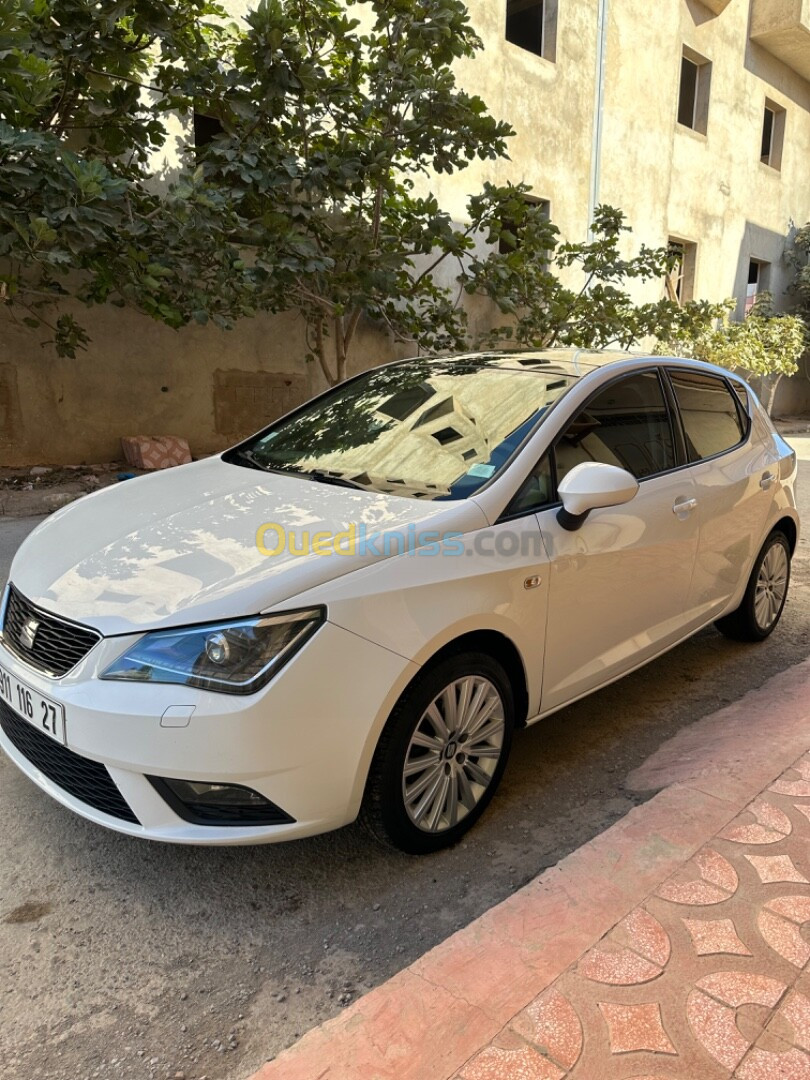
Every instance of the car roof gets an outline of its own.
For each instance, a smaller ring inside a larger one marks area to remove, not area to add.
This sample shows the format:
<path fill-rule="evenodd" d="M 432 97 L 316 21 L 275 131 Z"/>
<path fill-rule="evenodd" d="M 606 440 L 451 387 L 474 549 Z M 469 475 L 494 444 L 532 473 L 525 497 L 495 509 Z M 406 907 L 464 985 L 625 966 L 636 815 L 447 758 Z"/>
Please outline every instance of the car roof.
<path fill-rule="evenodd" d="M 673 356 L 665 356 L 643 351 L 611 350 L 591 350 L 559 347 L 543 350 L 524 349 L 483 351 L 423 359 L 434 359 L 438 363 L 450 361 L 487 360 L 491 368 L 541 373 L 559 373 L 574 378 L 582 377 L 594 371 L 615 365 L 625 365 L 632 368 L 633 364 L 675 364 L 721 375 L 741 381 L 734 373 L 704 361 Z"/>

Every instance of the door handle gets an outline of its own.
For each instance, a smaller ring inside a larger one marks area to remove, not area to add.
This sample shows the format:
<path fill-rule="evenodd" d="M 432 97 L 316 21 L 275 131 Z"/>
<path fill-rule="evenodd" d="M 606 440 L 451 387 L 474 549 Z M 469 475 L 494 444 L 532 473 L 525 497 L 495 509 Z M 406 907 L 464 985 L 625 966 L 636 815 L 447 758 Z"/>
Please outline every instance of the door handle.
<path fill-rule="evenodd" d="M 673 513 L 677 515 L 690 513 L 698 507 L 698 501 L 694 498 L 677 501 L 673 506 Z"/>
<path fill-rule="evenodd" d="M 774 474 L 770 472 L 765 472 L 760 481 L 760 487 L 764 490 L 766 490 L 772 485 L 776 478 Z"/>

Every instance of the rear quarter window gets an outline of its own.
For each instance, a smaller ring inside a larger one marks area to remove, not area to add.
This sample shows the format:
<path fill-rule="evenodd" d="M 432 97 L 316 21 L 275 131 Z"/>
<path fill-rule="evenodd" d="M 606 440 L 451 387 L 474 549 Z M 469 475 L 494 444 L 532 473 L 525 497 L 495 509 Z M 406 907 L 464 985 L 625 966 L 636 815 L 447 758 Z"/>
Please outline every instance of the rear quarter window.
<path fill-rule="evenodd" d="M 720 377 L 670 369 L 669 373 L 682 420 L 689 458 L 693 462 L 712 457 L 731 449 L 740 443 L 746 434 L 737 402 L 726 381 Z"/>

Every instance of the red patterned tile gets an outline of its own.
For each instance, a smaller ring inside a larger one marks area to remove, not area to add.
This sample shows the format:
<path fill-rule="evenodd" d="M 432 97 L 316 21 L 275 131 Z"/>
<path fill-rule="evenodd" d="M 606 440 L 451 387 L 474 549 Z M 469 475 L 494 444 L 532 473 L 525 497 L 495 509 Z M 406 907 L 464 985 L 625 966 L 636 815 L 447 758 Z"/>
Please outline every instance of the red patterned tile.
<path fill-rule="evenodd" d="M 555 988 L 551 988 L 520 1013 L 511 1024 L 512 1029 L 526 1039 L 536 1044 L 555 1062 L 566 1069 L 572 1069 L 579 1058 L 583 1044 L 583 1033 L 579 1017 L 568 999 Z"/>
<path fill-rule="evenodd" d="M 656 889 L 656 895 L 664 899 L 675 903 L 698 906 L 710 905 L 722 902 L 735 893 L 738 886 L 738 876 L 730 862 L 717 852 L 711 849 L 704 849 L 696 854 L 694 858 L 685 869 L 687 873 L 695 867 L 701 880 L 681 881 L 671 879 Z"/>
<path fill-rule="evenodd" d="M 786 795 L 792 797 L 806 797 L 810 796 L 810 780 L 806 779 L 786 779 L 784 776 L 770 786 L 769 790 L 777 794 Z"/>
<path fill-rule="evenodd" d="M 779 1016 L 789 1022 L 793 1031 L 793 1036 L 792 1040 L 795 1045 L 810 1052 L 810 1000 L 805 995 L 794 990 L 787 997 L 784 1004 L 779 1010 Z"/>
<path fill-rule="evenodd" d="M 483 1050 L 462 1069 L 460 1076 L 464 1080 L 562 1080 L 565 1073 L 530 1047 L 526 1046 L 516 1049 L 506 1049 L 492 1044 Z"/>
<path fill-rule="evenodd" d="M 700 869 L 701 877 L 705 880 L 723 889 L 732 894 L 736 892 L 738 885 L 738 876 L 731 863 L 717 852 L 711 849 L 705 849 L 697 853 L 694 860 Z"/>
<path fill-rule="evenodd" d="M 703 882 L 695 881 L 682 884 L 671 881 L 663 884 L 656 892 L 656 896 L 674 903 L 693 906 L 706 906 L 720 903 L 728 899 L 728 894 L 715 886 Z"/>
<path fill-rule="evenodd" d="M 798 924 L 810 921 L 810 896 L 802 895 L 791 895 L 771 899 L 765 904 L 766 908 Z"/>
<path fill-rule="evenodd" d="M 792 827 L 789 817 L 781 810 L 764 800 L 760 799 L 751 804 L 744 813 L 718 834 L 722 838 L 736 843 L 753 844 L 767 844 L 777 842 L 791 833 Z M 752 815 L 756 820 L 756 824 L 743 820 Z"/>
<path fill-rule="evenodd" d="M 637 908 L 626 917 L 617 927 L 617 936 L 653 963 L 664 968 L 669 961 L 671 950 L 670 938 L 664 928 L 656 918 L 643 908 Z"/>
<path fill-rule="evenodd" d="M 655 1002 L 634 1005 L 599 1002 L 599 1008 L 607 1024 L 610 1047 L 613 1054 L 621 1054 L 644 1050 L 658 1053 L 676 1055 L 678 1054 L 663 1028 L 659 1003 Z"/>
<path fill-rule="evenodd" d="M 640 984 L 651 981 L 661 975 L 663 969 L 628 949 L 609 947 L 594 947 L 583 957 L 577 968 L 577 972 L 583 977 L 595 982 L 606 984 L 623 986 Z"/>
<path fill-rule="evenodd" d="M 749 823 L 744 825 L 730 826 L 718 835 L 723 839 L 737 843 L 753 845 L 765 845 L 775 843 L 784 839 L 784 834 L 766 828 L 758 824 Z"/>
<path fill-rule="evenodd" d="M 689 1024 L 696 1038 L 712 1057 L 729 1070 L 734 1070 L 741 1061 L 749 1048 L 749 1044 L 736 1027 L 736 1010 L 715 1000 L 699 990 L 693 990 L 687 999 L 686 1012 Z"/>
<path fill-rule="evenodd" d="M 752 954 L 738 936 L 732 919 L 706 920 L 698 920 L 682 919 L 691 937 L 696 953 L 701 956 L 706 955 L 723 954 L 752 956 Z"/>
<path fill-rule="evenodd" d="M 765 799 L 759 798 L 749 808 L 760 824 L 780 832 L 787 836 L 792 832 L 792 824 L 788 815 L 781 809 Z"/>
<path fill-rule="evenodd" d="M 756 1046 L 733 1076 L 741 1080 L 810 1080 L 810 1057 L 799 1049 L 791 1048 L 782 1053 L 766 1050 Z"/>
<path fill-rule="evenodd" d="M 776 952 L 795 966 L 801 968 L 810 960 L 810 948 L 801 935 L 799 927 L 794 923 L 768 910 L 761 910 L 757 920 L 760 933 L 767 944 Z"/>
<path fill-rule="evenodd" d="M 777 882 L 794 882 L 810 884 L 794 865 L 790 857 L 786 855 L 770 856 L 756 856 L 745 853 L 745 857 L 752 865 L 763 883 L 767 884 Z"/>
<path fill-rule="evenodd" d="M 748 1003 L 774 1007 L 786 988 L 784 984 L 767 976 L 751 972 L 733 971 L 724 971 L 714 973 L 699 980 L 696 984 L 697 988 L 704 991 L 724 1003 L 735 1008 Z"/>

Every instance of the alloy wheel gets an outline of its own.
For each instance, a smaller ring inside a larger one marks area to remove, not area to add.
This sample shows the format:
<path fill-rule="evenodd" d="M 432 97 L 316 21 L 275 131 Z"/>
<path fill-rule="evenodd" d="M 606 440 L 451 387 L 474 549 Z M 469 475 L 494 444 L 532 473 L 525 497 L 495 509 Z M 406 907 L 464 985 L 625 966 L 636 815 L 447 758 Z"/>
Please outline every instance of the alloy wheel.
<path fill-rule="evenodd" d="M 424 832 L 439 833 L 453 828 L 475 808 L 489 787 L 503 752 L 505 733 L 504 705 L 500 694 L 492 682 L 480 676 L 465 676 L 449 684 L 432 701 L 420 718 L 406 752 L 402 780 L 402 790 L 406 812 L 411 822 Z"/>
<path fill-rule="evenodd" d="M 754 600 L 754 612 L 758 626 L 764 631 L 769 629 L 779 617 L 786 596 L 789 568 L 788 553 L 782 543 L 775 542 L 767 551 L 760 567 L 756 585 Z"/>

